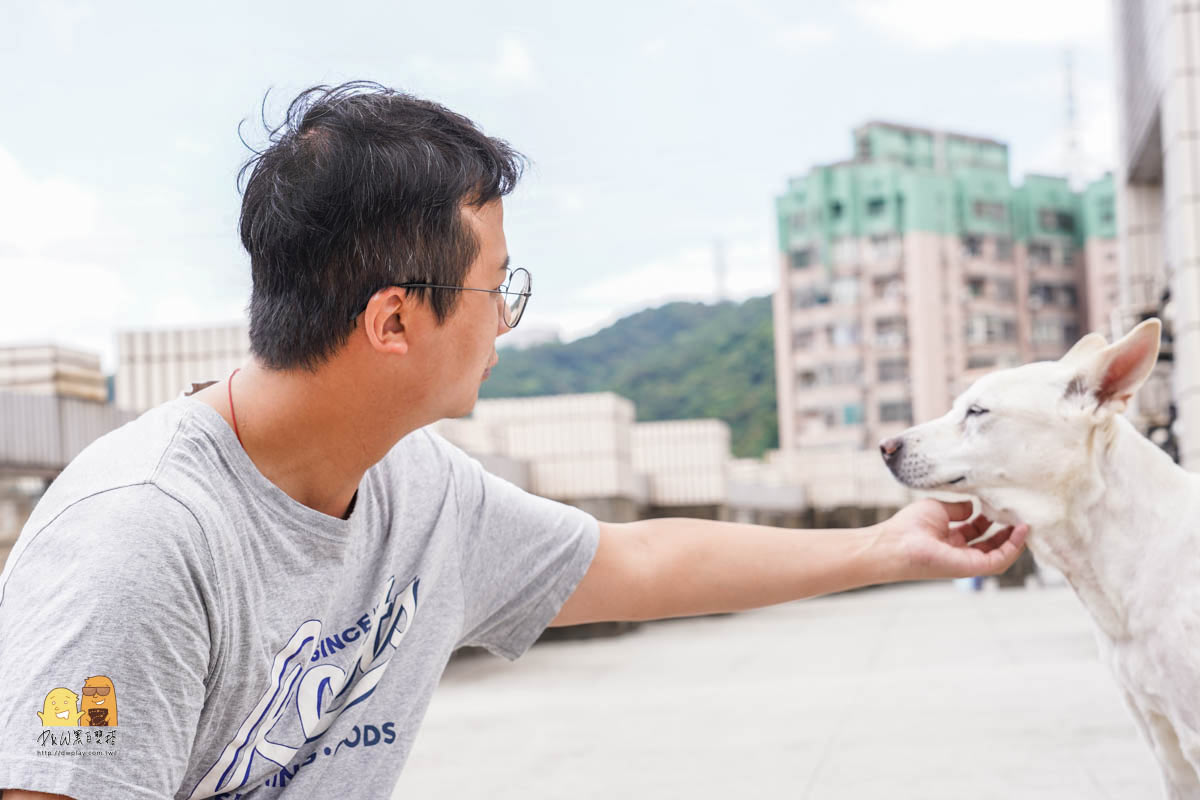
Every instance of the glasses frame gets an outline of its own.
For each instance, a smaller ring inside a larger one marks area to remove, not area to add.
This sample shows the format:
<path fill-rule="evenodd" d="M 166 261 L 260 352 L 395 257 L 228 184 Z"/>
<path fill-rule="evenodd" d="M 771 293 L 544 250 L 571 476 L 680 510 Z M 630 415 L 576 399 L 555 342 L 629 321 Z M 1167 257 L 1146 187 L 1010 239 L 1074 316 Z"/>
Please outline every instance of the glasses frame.
<path fill-rule="evenodd" d="M 509 329 L 515 328 L 522 317 L 528 301 L 532 293 L 532 278 L 528 270 L 519 267 L 510 270 L 505 284 L 499 289 L 494 290 L 471 287 L 443 285 L 423 283 L 411 283 L 393 284 L 400 288 L 421 288 L 484 292 L 504 295 L 507 299 L 508 295 L 518 295 L 524 299 L 514 320 L 510 323 L 507 318 L 508 303 L 503 304 L 505 311 L 502 312 L 502 320 Z M 525 273 L 526 287 L 524 291 L 513 291 L 507 288 L 518 272 Z"/>

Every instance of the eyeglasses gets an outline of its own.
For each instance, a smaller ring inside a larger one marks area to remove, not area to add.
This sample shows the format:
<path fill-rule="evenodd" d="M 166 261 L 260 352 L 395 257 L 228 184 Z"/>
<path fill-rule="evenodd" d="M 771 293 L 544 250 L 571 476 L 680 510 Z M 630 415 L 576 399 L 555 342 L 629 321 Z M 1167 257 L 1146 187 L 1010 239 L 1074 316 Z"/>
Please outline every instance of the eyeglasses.
<path fill-rule="evenodd" d="M 480 288 L 419 283 L 404 283 L 395 285 L 402 288 L 420 288 L 474 291 L 503 295 L 505 299 L 503 306 L 503 319 L 508 328 L 515 328 L 519 322 L 531 293 L 531 277 L 529 272 L 523 268 L 509 271 L 508 280 L 497 290 L 484 289 Z"/>
<path fill-rule="evenodd" d="M 95 695 L 104 696 L 108 695 L 110 691 L 109 687 L 88 687 L 84 686 L 81 693 L 88 696 Z"/>

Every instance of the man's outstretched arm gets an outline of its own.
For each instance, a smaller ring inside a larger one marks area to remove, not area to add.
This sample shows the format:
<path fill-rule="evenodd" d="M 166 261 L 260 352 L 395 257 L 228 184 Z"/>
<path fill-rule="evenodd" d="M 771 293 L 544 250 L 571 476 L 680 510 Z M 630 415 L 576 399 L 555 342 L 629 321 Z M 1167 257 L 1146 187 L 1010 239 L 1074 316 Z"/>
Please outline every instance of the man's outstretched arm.
<path fill-rule="evenodd" d="M 690 519 L 656 519 L 623 524 L 601 523 L 599 546 L 590 568 L 551 625 L 556 626 L 611 620 L 640 620 L 742 610 L 878 583 L 999 573 L 1011 565 L 1022 550 L 1029 528 L 1025 525 L 1004 529 L 975 546 L 967 543 L 985 533 L 991 522 L 980 517 L 967 524 L 972 504 L 920 500 L 881 524 L 859 529 L 798 530 Z"/>

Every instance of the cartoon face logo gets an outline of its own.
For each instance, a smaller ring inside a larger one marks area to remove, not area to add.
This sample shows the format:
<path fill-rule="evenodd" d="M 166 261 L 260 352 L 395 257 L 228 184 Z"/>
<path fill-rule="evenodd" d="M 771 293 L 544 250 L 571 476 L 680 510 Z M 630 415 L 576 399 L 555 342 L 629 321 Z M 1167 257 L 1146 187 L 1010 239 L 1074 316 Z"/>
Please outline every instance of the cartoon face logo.
<path fill-rule="evenodd" d="M 79 718 L 84 715 L 78 708 L 78 695 L 68 689 L 59 687 L 51 690 L 45 698 L 43 710 L 37 713 L 44 727 L 56 726 L 73 727 L 79 724 Z"/>
<path fill-rule="evenodd" d="M 111 680 L 105 676 L 95 676 L 86 678 L 82 693 L 82 711 L 85 715 L 80 724 L 86 726 L 102 726 L 117 727 L 117 713 L 115 688 Z"/>

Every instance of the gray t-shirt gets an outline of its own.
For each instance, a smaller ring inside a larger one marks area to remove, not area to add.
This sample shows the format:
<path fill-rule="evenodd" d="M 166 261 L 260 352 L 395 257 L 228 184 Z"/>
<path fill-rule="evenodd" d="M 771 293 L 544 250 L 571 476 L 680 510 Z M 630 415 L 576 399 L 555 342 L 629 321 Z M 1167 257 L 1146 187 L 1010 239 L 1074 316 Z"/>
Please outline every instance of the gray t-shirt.
<path fill-rule="evenodd" d="M 77 457 L 50 487 L 23 530 L 0 578 L 0 785 L 84 797 L 175 798 L 388 797 L 398 778 L 422 718 L 452 650 L 463 645 L 479 645 L 512 660 L 525 651 L 555 616 L 590 565 L 598 540 L 598 523 L 583 511 L 529 494 L 483 470 L 478 462 L 427 429 L 414 431 L 364 474 L 348 520 L 336 519 L 296 502 L 258 472 L 219 413 L 195 399 L 181 397 L 100 438 Z"/>

